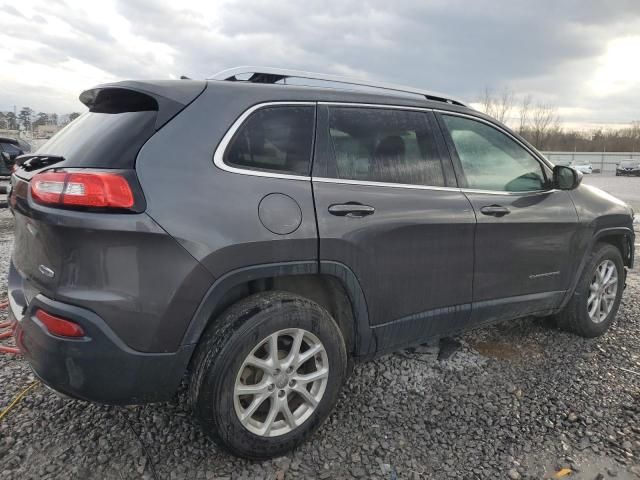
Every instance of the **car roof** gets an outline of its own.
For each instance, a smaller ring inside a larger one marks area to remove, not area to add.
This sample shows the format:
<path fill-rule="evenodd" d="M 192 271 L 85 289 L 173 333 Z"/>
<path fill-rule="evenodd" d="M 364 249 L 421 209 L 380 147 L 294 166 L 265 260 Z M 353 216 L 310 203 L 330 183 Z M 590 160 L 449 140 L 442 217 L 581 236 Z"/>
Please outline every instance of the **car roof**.
<path fill-rule="evenodd" d="M 10 143 L 15 145 L 19 145 L 20 143 L 17 139 L 8 137 L 0 137 L 0 142 L 5 143 Z"/>
<path fill-rule="evenodd" d="M 222 93 L 246 98 L 247 105 L 280 101 L 302 101 L 351 103 L 384 105 L 443 110 L 470 114 L 504 126 L 492 118 L 472 108 L 462 105 L 449 103 L 445 99 L 441 100 L 429 99 L 423 95 L 404 92 L 393 92 L 371 88 L 366 90 L 362 88 L 345 86 L 337 88 L 332 87 L 310 86 L 273 83 L 256 83 L 245 81 L 179 79 L 181 80 L 164 80 L 124 81 L 96 86 L 88 91 L 107 87 L 124 88 L 152 94 L 154 96 L 160 95 L 172 100 L 182 99 L 186 91 L 192 94 L 202 89 L 205 84 L 207 89 L 215 89 Z"/>

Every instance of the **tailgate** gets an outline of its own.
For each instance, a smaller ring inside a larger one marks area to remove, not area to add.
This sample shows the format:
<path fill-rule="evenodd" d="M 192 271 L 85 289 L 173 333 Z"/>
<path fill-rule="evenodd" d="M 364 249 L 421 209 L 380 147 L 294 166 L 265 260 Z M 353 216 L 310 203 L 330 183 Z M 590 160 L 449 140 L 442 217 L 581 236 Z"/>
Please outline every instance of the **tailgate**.
<path fill-rule="evenodd" d="M 19 167 L 11 178 L 12 190 L 8 200 L 15 216 L 15 240 L 13 261 L 18 272 L 38 290 L 47 295 L 54 296 L 61 284 L 70 289 L 83 283 L 83 275 L 89 275 L 92 269 L 104 269 L 101 248 L 111 249 L 124 239 L 113 222 L 118 215 L 55 209 L 33 204 L 29 191 L 31 178 L 43 171 L 66 169 L 98 169 L 128 172 L 130 183 L 136 183 L 134 169 L 137 152 L 155 132 L 202 93 L 206 86 L 206 82 L 186 81 L 160 81 L 138 82 L 127 81 L 99 86 L 81 93 L 80 99 L 89 109 L 70 123 L 32 154 L 18 157 L 17 163 Z M 82 272 L 77 268 L 79 255 L 85 257 Z M 143 205 L 145 200 L 140 197 L 138 204 Z"/>

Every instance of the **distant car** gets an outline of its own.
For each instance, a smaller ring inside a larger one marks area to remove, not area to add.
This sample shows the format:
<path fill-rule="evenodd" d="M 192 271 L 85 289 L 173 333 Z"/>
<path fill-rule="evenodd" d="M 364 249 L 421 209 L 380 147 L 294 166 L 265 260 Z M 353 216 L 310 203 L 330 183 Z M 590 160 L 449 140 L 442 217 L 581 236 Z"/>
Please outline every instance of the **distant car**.
<path fill-rule="evenodd" d="M 625 160 L 620 162 L 616 167 L 616 176 L 640 176 L 640 161 L 636 160 L 633 160 Z"/>
<path fill-rule="evenodd" d="M 593 168 L 591 164 L 587 163 L 582 163 L 578 164 L 571 164 L 570 166 L 576 170 L 584 174 L 590 174 L 593 172 Z"/>
<path fill-rule="evenodd" d="M 23 141 L 12 138 L 4 137 L 0 137 L 0 153 L 4 153 L 8 154 L 8 158 L 4 156 L 1 162 L 0 160 L 0 176 L 7 176 L 11 175 L 13 167 L 16 157 L 30 151 L 30 146 Z"/>

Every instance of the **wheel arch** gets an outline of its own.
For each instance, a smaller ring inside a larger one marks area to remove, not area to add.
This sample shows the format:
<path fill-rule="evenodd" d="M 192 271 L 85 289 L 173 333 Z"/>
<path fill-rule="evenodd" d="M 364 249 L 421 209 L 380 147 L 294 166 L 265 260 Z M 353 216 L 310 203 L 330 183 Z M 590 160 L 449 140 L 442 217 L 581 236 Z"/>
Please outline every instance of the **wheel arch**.
<path fill-rule="evenodd" d="M 567 304 L 574 293 L 578 283 L 582 275 L 590 254 L 598 243 L 608 243 L 619 249 L 625 266 L 632 269 L 634 262 L 634 249 L 635 233 L 631 228 L 625 227 L 613 227 L 602 229 L 594 233 L 588 244 L 588 248 L 586 248 L 581 258 L 570 287 L 567 292 L 559 308 L 562 309 Z"/>
<path fill-rule="evenodd" d="M 633 267 L 634 257 L 634 232 L 627 228 L 609 228 L 598 232 L 594 237 L 591 247 L 591 249 L 599 242 L 608 243 L 617 248 L 620 252 L 625 266 L 631 268 Z"/>
<path fill-rule="evenodd" d="M 234 270 L 217 279 L 208 290 L 195 313 L 182 340 L 182 345 L 194 345 L 198 343 L 206 328 L 214 322 L 224 310 L 238 301 L 252 294 L 265 291 L 285 291 L 306 297 L 326 308 L 336 321 L 344 336 L 348 355 L 361 356 L 375 351 L 375 340 L 369 326 L 368 313 L 362 290 L 356 277 L 347 266 L 336 262 L 320 262 L 320 267 L 317 261 L 302 261 L 259 265 Z"/>

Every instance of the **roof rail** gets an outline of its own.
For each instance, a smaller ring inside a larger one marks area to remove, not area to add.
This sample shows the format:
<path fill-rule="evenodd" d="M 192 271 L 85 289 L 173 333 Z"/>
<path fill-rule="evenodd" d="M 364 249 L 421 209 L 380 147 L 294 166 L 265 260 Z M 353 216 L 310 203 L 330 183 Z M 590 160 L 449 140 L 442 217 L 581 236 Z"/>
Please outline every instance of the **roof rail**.
<path fill-rule="evenodd" d="M 209 80 L 238 81 L 237 75 L 252 74 L 246 81 L 253 83 L 274 83 L 289 78 L 298 78 L 311 80 L 315 80 L 380 89 L 423 96 L 430 100 L 443 102 L 462 106 L 466 106 L 463 102 L 447 95 L 416 88 L 383 82 L 364 80 L 352 79 L 340 76 L 302 71 L 268 67 L 245 66 L 228 69 L 218 73 L 207 79 Z"/>

